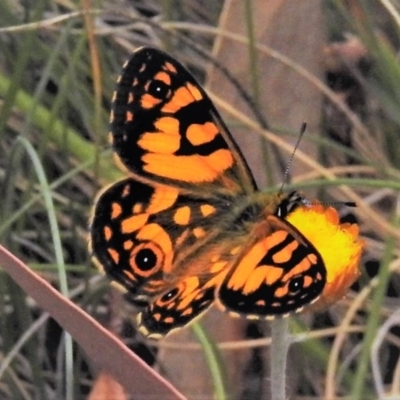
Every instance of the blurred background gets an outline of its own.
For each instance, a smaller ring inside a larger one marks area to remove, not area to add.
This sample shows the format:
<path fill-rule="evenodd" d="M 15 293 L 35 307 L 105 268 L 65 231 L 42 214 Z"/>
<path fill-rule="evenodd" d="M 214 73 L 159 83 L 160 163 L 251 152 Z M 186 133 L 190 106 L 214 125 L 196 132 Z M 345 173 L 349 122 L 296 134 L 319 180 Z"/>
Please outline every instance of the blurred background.
<path fill-rule="evenodd" d="M 399 261 L 400 119 L 400 1 L 390 0 L 371 1 L 359 0 L 303 0 L 299 2 L 288 0 L 138 0 L 98 1 L 46 0 L 28 1 L 0 0 L 0 242 L 57 288 L 67 288 L 73 301 L 93 316 L 191 399 L 215 399 L 215 375 L 221 376 L 224 399 L 269 399 L 269 323 L 235 320 L 212 308 L 199 322 L 207 337 L 216 365 L 210 369 L 210 358 L 191 326 L 157 343 L 148 341 L 135 331 L 134 310 L 92 265 L 87 244 L 88 221 L 95 195 L 101 188 L 125 176 L 114 164 L 108 142 L 108 120 L 112 93 L 123 63 L 135 48 L 145 45 L 161 48 L 180 60 L 206 88 L 248 161 L 261 190 L 276 191 L 284 180 L 283 174 L 304 120 L 308 127 L 292 165 L 287 190 L 301 190 L 308 197 L 326 202 L 357 201 L 357 208 L 340 207 L 342 220 L 358 223 L 365 245 L 359 280 L 344 299 L 324 312 L 297 316 L 291 320 L 291 331 L 299 334 L 289 353 L 287 388 L 290 399 L 375 399 L 379 396 L 400 397 Z M 65 334 L 58 324 L 33 301 L 0 269 L 0 366 L 6 359 L 8 368 L 0 368 L 0 399 L 63 399 L 67 384 L 74 399 L 89 399 L 98 371 L 76 344 L 71 351 L 74 381 L 65 379 Z M 47 178 L 48 187 L 39 184 L 38 173 Z"/>

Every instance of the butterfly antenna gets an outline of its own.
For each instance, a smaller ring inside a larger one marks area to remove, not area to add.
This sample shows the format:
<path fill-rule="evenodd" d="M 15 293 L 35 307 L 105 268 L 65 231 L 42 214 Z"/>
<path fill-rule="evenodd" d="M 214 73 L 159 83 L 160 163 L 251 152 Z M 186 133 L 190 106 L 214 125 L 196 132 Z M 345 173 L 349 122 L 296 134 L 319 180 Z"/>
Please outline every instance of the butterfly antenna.
<path fill-rule="evenodd" d="M 291 165 L 296 151 L 300 143 L 305 132 L 307 127 L 307 123 L 303 122 L 300 130 L 298 138 L 293 151 L 287 164 L 284 174 L 283 182 L 280 189 L 279 193 L 282 194 L 284 186 L 287 182 L 287 180 Z M 315 205 L 334 206 L 338 206 L 357 207 L 357 204 L 354 202 L 341 201 L 331 202 L 312 202 L 306 199 L 303 199 L 303 203 L 306 205 Z"/>
<path fill-rule="evenodd" d="M 299 146 L 299 145 L 306 130 L 307 124 L 306 122 L 303 122 L 300 130 L 298 138 L 293 151 L 288 162 L 285 170 L 282 184 L 280 189 L 279 192 L 281 194 L 285 185 L 287 182 L 288 177 L 291 165 L 296 151 Z"/>
<path fill-rule="evenodd" d="M 302 199 L 303 203 L 310 206 L 314 205 L 331 206 L 336 207 L 340 206 L 344 206 L 354 208 L 352 207 L 357 207 L 357 203 L 354 202 L 344 201 L 326 202 L 310 201 L 306 199 Z"/>

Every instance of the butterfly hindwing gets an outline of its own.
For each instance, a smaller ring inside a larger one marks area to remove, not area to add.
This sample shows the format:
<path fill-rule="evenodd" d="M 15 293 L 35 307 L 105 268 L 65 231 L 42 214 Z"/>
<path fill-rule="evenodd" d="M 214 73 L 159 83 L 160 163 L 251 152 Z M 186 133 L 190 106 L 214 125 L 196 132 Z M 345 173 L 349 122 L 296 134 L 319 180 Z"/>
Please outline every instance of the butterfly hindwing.
<path fill-rule="evenodd" d="M 127 178 L 111 185 L 100 194 L 97 200 L 91 223 L 91 250 L 95 259 L 108 275 L 127 290 L 127 297 L 132 301 L 145 307 L 141 314 L 142 328 L 148 334 L 165 334 L 171 329 L 183 326 L 206 309 L 213 302 L 215 285 L 210 285 L 210 280 L 215 274 L 206 262 L 196 255 L 203 240 L 205 248 L 210 229 L 214 226 L 213 218 L 220 218 L 221 205 L 180 193 L 178 189 L 164 186 L 151 187 L 132 178 Z"/>
<path fill-rule="evenodd" d="M 164 336 L 173 330 L 181 328 L 185 326 L 192 321 L 211 306 L 214 301 L 215 291 L 215 286 L 209 285 L 207 281 L 203 281 L 197 276 L 190 276 L 180 280 L 170 291 L 155 299 L 139 314 L 138 319 L 139 330 L 146 336 L 153 338 L 158 338 Z"/>
<path fill-rule="evenodd" d="M 311 243 L 288 222 L 273 215 L 269 215 L 264 223 L 268 223 L 268 235 L 253 241 L 250 245 L 244 246 L 244 250 L 230 270 L 219 288 L 217 296 L 219 305 L 235 314 L 253 318 L 264 318 L 269 319 L 295 312 L 300 312 L 304 306 L 317 300 L 325 286 L 326 278 L 326 270 L 321 256 Z"/>
<path fill-rule="evenodd" d="M 252 176 L 240 152 L 212 103 L 204 91 L 189 72 L 173 58 L 159 50 L 148 48 L 142 48 L 137 50 L 125 65 L 114 94 L 111 118 L 111 139 L 114 149 L 123 165 L 136 175 L 157 182 L 201 191 L 207 186 L 216 192 L 226 190 L 230 193 L 254 191 L 255 186 Z"/>

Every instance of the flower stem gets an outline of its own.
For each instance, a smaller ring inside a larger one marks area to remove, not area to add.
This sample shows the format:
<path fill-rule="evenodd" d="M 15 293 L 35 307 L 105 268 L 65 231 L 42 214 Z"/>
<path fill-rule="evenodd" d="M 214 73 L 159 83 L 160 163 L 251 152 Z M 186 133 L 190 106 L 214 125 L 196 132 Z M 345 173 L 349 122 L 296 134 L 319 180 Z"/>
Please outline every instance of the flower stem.
<path fill-rule="evenodd" d="M 286 363 L 289 346 L 288 322 L 288 318 L 279 318 L 272 321 L 271 326 L 271 371 L 270 375 L 271 379 L 271 400 L 286 400 L 286 395 L 285 387 L 286 383 Z"/>

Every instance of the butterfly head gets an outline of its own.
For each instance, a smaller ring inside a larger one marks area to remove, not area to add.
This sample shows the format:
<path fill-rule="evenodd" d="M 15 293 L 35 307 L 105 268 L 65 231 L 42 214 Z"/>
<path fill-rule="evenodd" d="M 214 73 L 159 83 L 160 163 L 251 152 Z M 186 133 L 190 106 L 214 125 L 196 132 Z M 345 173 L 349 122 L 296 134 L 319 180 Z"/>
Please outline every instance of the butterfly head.
<path fill-rule="evenodd" d="M 281 218 L 286 218 L 286 216 L 292 212 L 301 205 L 305 205 L 309 203 L 307 199 L 306 199 L 297 192 L 293 191 L 287 195 L 281 195 L 281 200 L 276 209 L 275 215 Z"/>

